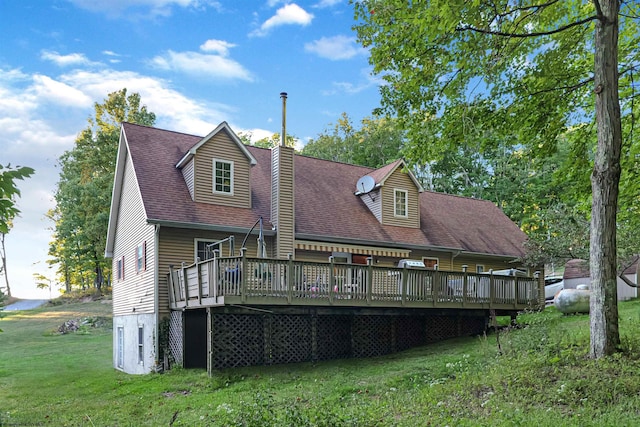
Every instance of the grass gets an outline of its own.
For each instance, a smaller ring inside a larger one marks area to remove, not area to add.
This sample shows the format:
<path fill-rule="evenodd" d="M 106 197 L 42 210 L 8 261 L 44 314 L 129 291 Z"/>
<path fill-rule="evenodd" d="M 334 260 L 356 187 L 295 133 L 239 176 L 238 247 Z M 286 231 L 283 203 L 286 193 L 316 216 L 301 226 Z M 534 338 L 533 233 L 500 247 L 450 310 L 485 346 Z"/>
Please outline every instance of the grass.
<path fill-rule="evenodd" d="M 62 323 L 71 319 L 98 318 L 110 315 L 110 306 L 98 302 L 69 304 L 23 312 L 8 312 L 0 324 L 0 414 L 0 426 L 27 425 L 82 426 L 282 426 L 291 425 L 336 426 L 518 426 L 614 426 L 637 425 L 640 410 L 640 300 L 620 304 L 621 353 L 596 361 L 588 358 L 589 328 L 587 315 L 563 316 L 554 309 L 520 315 L 518 322 L 524 327 L 486 336 L 451 340 L 384 357 L 362 360 L 353 359 L 279 366 L 243 368 L 218 372 L 211 379 L 205 371 L 175 369 L 167 373 L 136 376 L 122 374 L 112 368 L 112 332 L 108 326 L 80 328 L 79 332 L 61 335 L 55 332 Z"/>

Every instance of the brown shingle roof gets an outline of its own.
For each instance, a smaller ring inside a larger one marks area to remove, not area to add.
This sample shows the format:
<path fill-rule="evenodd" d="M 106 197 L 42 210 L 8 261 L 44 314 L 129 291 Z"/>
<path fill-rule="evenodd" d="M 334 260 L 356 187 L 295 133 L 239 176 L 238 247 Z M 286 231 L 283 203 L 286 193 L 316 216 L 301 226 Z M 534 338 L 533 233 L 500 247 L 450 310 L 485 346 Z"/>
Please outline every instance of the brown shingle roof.
<path fill-rule="evenodd" d="M 421 230 L 381 225 L 355 193 L 359 177 L 386 169 L 373 170 L 369 168 L 295 155 L 295 183 L 296 235 L 324 240 L 341 239 L 372 245 L 414 247 L 431 247 L 480 253 L 518 257 L 524 254 L 523 245 L 526 235 L 491 202 L 431 192 L 420 193 L 421 215 Z M 234 208 L 192 201 L 180 170 L 175 165 L 201 137 L 125 123 L 123 127 L 141 192 L 147 218 L 151 221 L 202 224 L 213 226 L 250 228 L 260 215 L 268 221 L 270 216 L 270 184 L 271 155 L 270 150 L 251 146 L 247 147 L 258 163 L 251 169 L 252 209 Z"/>

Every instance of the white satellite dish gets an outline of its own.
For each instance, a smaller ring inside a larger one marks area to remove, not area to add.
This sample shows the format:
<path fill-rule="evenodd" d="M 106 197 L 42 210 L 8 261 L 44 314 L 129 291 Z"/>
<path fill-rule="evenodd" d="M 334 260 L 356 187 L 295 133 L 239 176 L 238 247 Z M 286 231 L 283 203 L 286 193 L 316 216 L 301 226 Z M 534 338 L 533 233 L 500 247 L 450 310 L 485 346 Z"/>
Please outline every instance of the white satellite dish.
<path fill-rule="evenodd" d="M 357 193 L 358 192 L 362 194 L 368 193 L 373 190 L 375 185 L 375 181 L 374 178 L 368 175 L 365 175 L 358 180 L 356 185 L 357 189 Z"/>

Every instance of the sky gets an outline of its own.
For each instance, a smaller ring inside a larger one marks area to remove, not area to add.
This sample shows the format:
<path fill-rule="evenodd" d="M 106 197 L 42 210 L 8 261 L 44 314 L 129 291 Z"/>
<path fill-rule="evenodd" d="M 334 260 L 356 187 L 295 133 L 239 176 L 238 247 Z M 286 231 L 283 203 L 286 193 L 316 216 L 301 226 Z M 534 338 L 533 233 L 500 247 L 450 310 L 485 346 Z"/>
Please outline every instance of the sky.
<path fill-rule="evenodd" d="M 21 298 L 50 298 L 49 291 L 36 289 L 34 273 L 54 278 L 54 272 L 46 263 L 52 224 L 44 214 L 56 205 L 53 198 L 59 174 L 58 158 L 72 148 L 77 135 L 88 126 L 87 120 L 94 115 L 94 104 L 103 102 L 108 93 L 123 89 L 141 94 L 142 103 L 156 114 L 156 127 L 204 136 L 225 120 L 235 132 L 251 133 L 254 140 L 280 132 L 282 115 L 280 93 L 288 92 L 286 132 L 298 138 L 300 146 L 332 126 L 344 111 L 357 123 L 379 105 L 379 80 L 372 73 L 367 51 L 356 43 L 353 7 L 345 0 L 288 1 L 284 0 L 239 1 L 235 0 L 61 0 L 43 1 L 1 0 L 0 5 L 0 165 L 30 166 L 37 171 L 31 178 L 17 183 L 22 193 L 17 205 L 21 212 L 6 238 L 7 271 L 13 296 Z"/>

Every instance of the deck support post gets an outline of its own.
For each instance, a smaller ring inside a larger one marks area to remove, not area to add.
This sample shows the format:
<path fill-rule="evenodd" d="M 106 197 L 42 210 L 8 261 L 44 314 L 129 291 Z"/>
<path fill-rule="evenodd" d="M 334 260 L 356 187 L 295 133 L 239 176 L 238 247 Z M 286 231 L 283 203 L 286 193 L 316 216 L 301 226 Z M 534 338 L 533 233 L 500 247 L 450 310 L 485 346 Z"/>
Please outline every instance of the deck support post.
<path fill-rule="evenodd" d="M 294 282 L 294 275 L 293 254 L 288 252 L 287 256 L 288 260 L 286 277 L 287 283 L 287 300 L 290 305 L 292 301 Z"/>
<path fill-rule="evenodd" d="M 495 306 L 495 282 L 492 269 L 488 272 L 490 273 L 489 280 L 489 307 L 492 308 Z"/>
<path fill-rule="evenodd" d="M 181 277 L 182 275 L 181 286 L 183 287 L 185 298 L 185 304 L 188 305 L 189 299 L 189 288 L 188 283 L 187 270 L 186 263 L 182 261 L 181 266 Z"/>
<path fill-rule="evenodd" d="M 174 276 L 173 265 L 169 265 L 169 281 L 168 279 L 169 288 L 170 306 L 175 306 L 176 304 L 175 286 L 174 281 Z"/>
<path fill-rule="evenodd" d="M 463 265 L 462 267 L 463 271 L 463 289 L 462 302 L 462 306 L 465 307 L 467 302 L 468 294 L 468 280 L 467 269 L 467 265 Z"/>
<path fill-rule="evenodd" d="M 207 371 L 210 378 L 213 374 L 214 367 L 213 364 L 213 342 L 212 344 L 213 336 L 213 321 L 212 316 L 211 307 L 206 307 L 207 327 Z"/>
<path fill-rule="evenodd" d="M 402 285 L 401 286 L 401 304 L 405 306 L 407 292 L 408 278 L 408 269 L 406 264 L 403 264 L 403 269 L 401 281 Z"/>
<path fill-rule="evenodd" d="M 241 256 L 241 267 L 239 277 L 240 275 L 241 300 L 244 304 L 246 302 L 247 294 L 247 265 L 246 252 L 246 248 L 240 248 Z"/>
<path fill-rule="evenodd" d="M 372 299 L 373 277 L 373 258 L 368 256 L 367 261 L 367 271 L 365 283 L 366 289 L 366 298 L 367 304 L 371 304 Z"/>
<path fill-rule="evenodd" d="M 328 291 L 329 295 L 329 304 L 333 304 L 335 284 L 336 282 L 335 278 L 334 265 L 334 257 L 330 255 L 329 260 L 330 264 L 329 275 L 329 287 Z"/>

